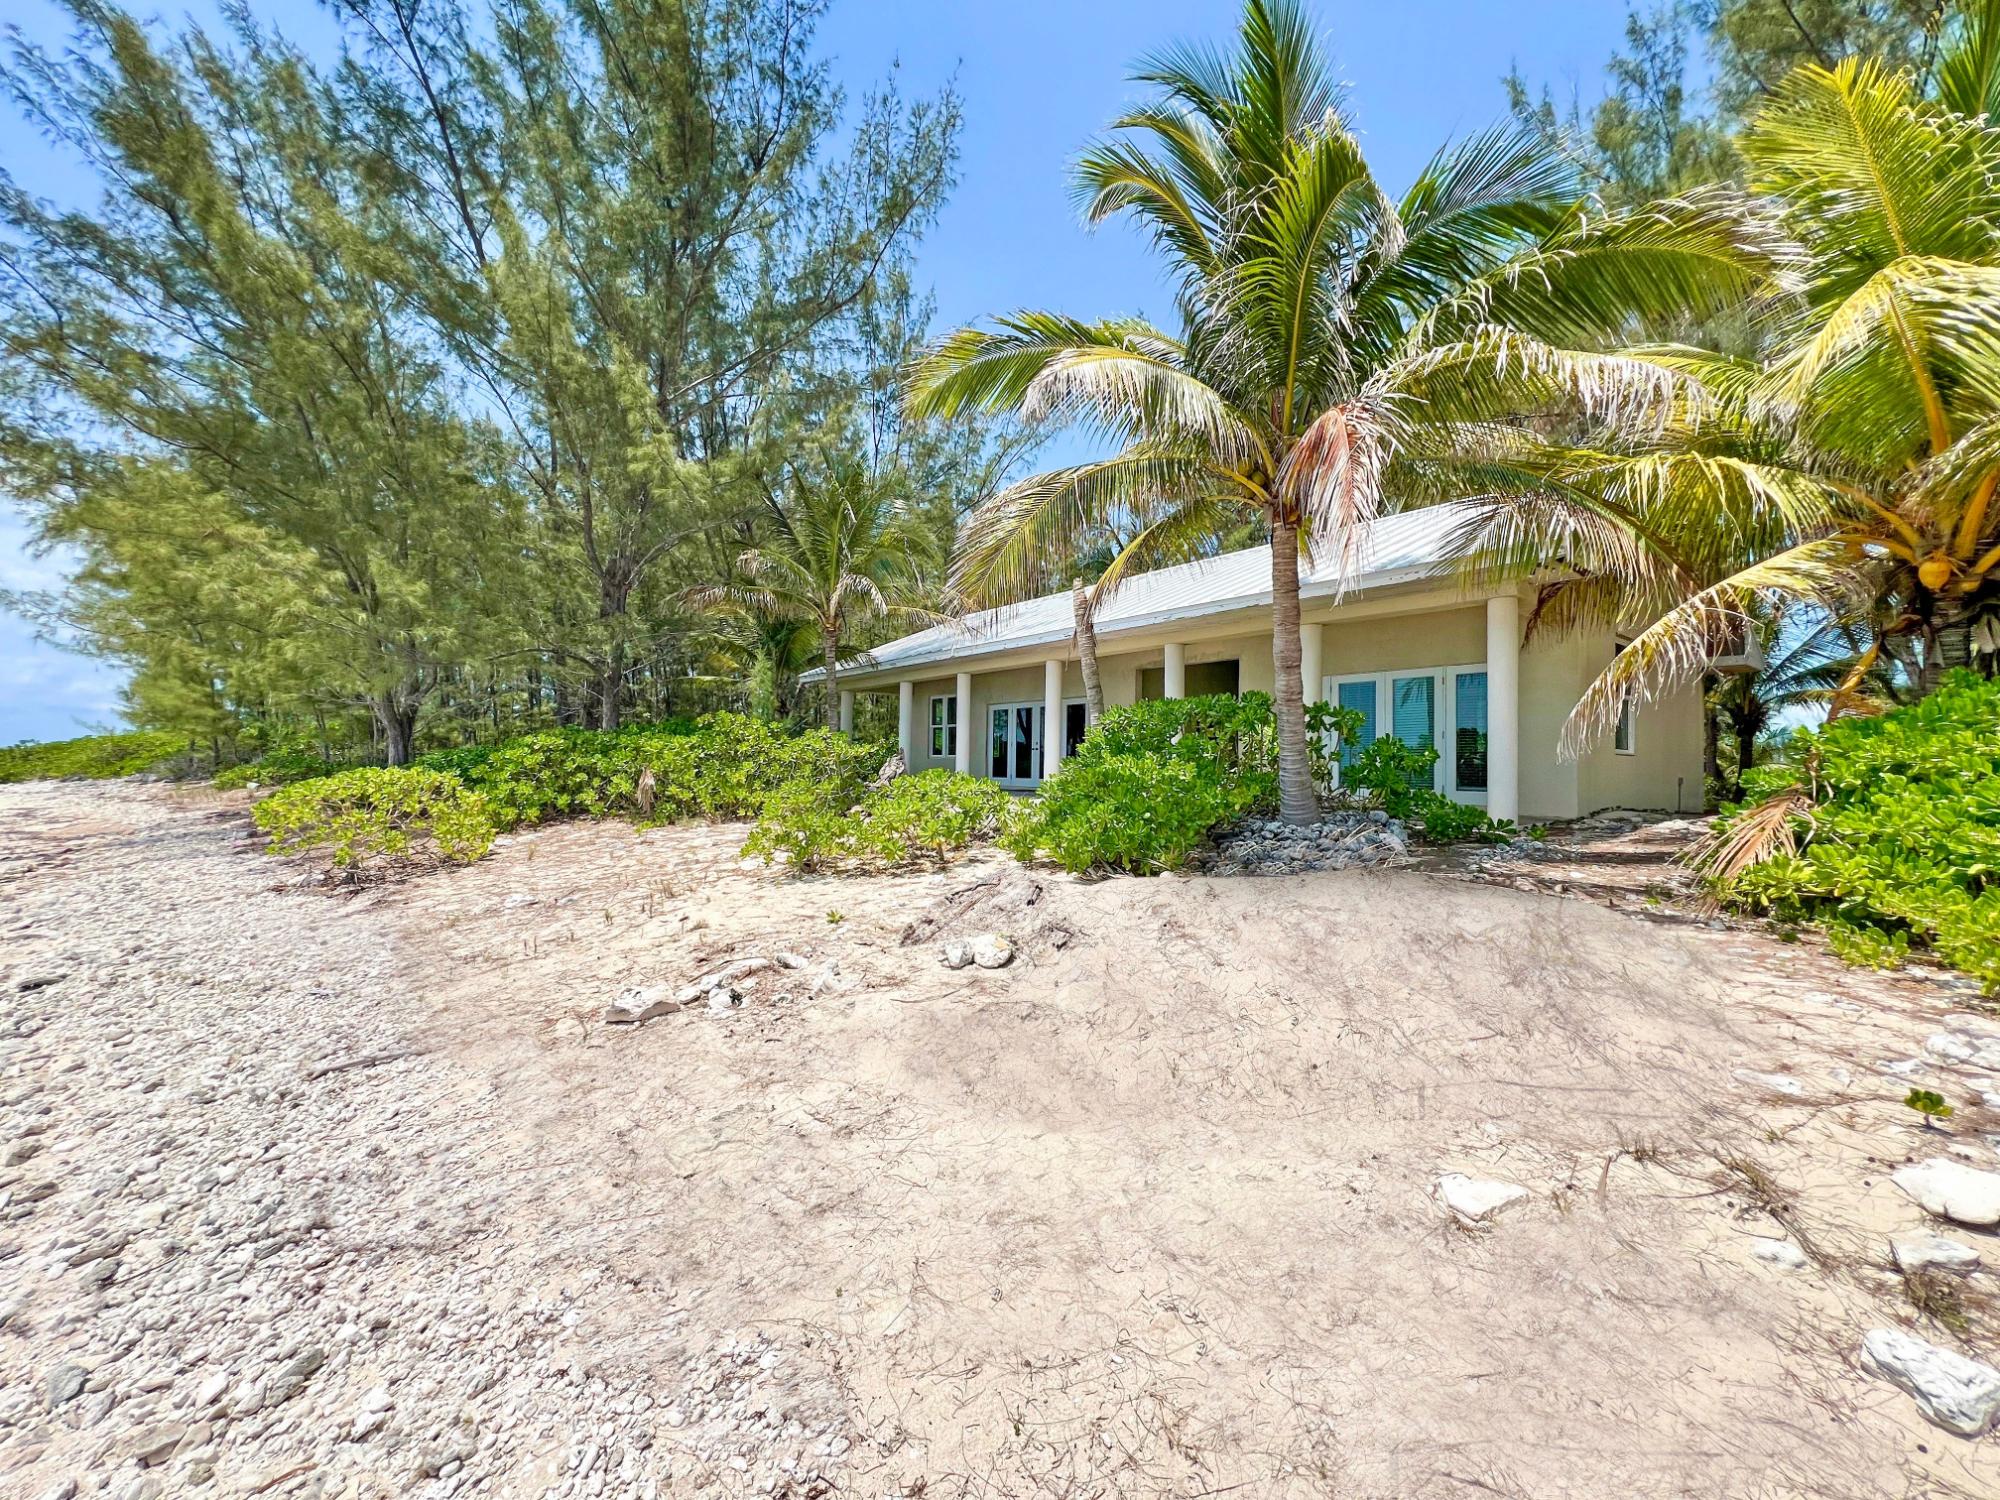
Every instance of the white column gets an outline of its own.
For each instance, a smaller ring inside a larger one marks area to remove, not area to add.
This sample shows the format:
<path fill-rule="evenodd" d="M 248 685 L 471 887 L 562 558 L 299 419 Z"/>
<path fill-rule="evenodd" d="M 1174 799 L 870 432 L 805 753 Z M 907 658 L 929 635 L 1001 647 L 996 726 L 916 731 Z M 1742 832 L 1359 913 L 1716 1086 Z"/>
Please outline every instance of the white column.
<path fill-rule="evenodd" d="M 1520 636 L 1519 599 L 1509 594 L 1487 600 L 1488 787 L 1487 814 L 1495 820 L 1519 818 L 1519 660 Z"/>
<path fill-rule="evenodd" d="M 1164 662 L 1164 687 L 1163 696 L 1168 699 L 1178 699 L 1186 697 L 1185 682 L 1185 647 L 1182 643 L 1172 642 L 1165 645 Z"/>
<path fill-rule="evenodd" d="M 849 735 L 853 734 L 854 720 L 854 691 L 842 689 L 839 694 L 839 722 L 841 732 Z"/>
<path fill-rule="evenodd" d="M 1323 675 L 1322 654 L 1322 626 L 1316 622 L 1304 621 L 1301 625 L 1301 666 L 1302 700 L 1307 706 L 1319 700 L 1322 692 L 1321 681 Z"/>
<path fill-rule="evenodd" d="M 974 734 L 972 699 L 972 674 L 963 672 L 956 675 L 956 705 L 957 724 L 954 766 L 956 771 L 969 774 L 972 763 L 972 745 Z"/>
<path fill-rule="evenodd" d="M 898 743 L 906 768 L 914 771 L 916 762 L 915 716 L 915 683 L 911 680 L 901 680 L 898 685 Z"/>
<path fill-rule="evenodd" d="M 1045 699 L 1043 761 L 1043 776 L 1054 775 L 1061 763 L 1065 729 L 1065 717 L 1063 701 L 1064 662 L 1057 657 L 1045 660 Z"/>

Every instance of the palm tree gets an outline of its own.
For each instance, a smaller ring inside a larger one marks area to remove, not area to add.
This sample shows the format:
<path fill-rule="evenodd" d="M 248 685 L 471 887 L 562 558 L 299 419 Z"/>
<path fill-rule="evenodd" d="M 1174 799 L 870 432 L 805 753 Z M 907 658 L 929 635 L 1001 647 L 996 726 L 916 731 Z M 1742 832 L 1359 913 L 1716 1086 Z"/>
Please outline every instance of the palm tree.
<path fill-rule="evenodd" d="M 1751 670 L 1723 676 L 1707 696 L 1711 708 L 1728 726 L 1736 748 L 1731 800 L 1741 800 L 1744 794 L 1743 775 L 1757 763 L 1757 743 L 1788 711 L 1827 711 L 1848 683 L 1860 684 L 1856 669 L 1867 647 L 1860 630 L 1821 611 L 1794 606 L 1760 607 L 1751 627 L 1762 644 L 1762 663 Z M 1885 672 L 1863 673 L 1873 701 L 1893 701 L 1895 688 Z"/>
<path fill-rule="evenodd" d="M 1782 84 L 1739 141 L 1754 190 L 1774 205 L 1804 267 L 1800 291 L 1766 319 L 1761 357 L 1736 359 L 1690 348 L 1662 348 L 1647 357 L 1695 384 L 1651 451 L 1571 468 L 1560 504 L 1496 502 L 1488 521 L 1532 550 L 1578 534 L 1595 608 L 1656 618 L 1595 683 L 1571 718 L 1571 743 L 1605 728 L 1629 694 L 1642 698 L 1690 675 L 1743 630 L 1761 601 L 1810 601 L 1866 633 L 1848 684 L 1855 690 L 1886 665 L 1921 696 L 1955 664 L 1993 670 L 2000 654 L 2000 132 L 1982 115 L 2000 74 L 2000 8 L 1989 0 L 1960 21 L 1929 99 L 1912 78 L 1861 60 L 1801 68 Z"/>
<path fill-rule="evenodd" d="M 697 607 L 751 611 L 769 621 L 795 620 L 811 628 L 817 637 L 824 674 L 826 727 L 839 728 L 838 668 L 853 631 L 868 619 L 933 623 L 940 614 L 918 603 L 911 579 L 911 568 L 936 551 L 929 531 L 902 502 L 896 483 L 849 462 L 835 462 L 818 472 L 794 471 L 785 498 L 767 497 L 772 534 L 764 543 L 744 549 L 735 560 L 735 579 L 690 593 Z"/>
<path fill-rule="evenodd" d="M 1281 816 L 1296 822 L 1316 817 L 1299 674 L 1299 557 L 1306 548 L 1352 570 L 1362 527 L 1383 507 L 1541 485 L 1546 455 L 1524 418 L 1561 409 L 1618 429 L 1655 411 L 1682 376 L 1605 351 L 1635 317 L 1706 313 L 1743 300 L 1767 277 L 1760 223 L 1724 190 L 1614 216 L 1588 211 L 1571 166 L 1541 141 L 1511 130 L 1482 134 L 1439 153 L 1399 201 L 1378 187 L 1343 116 L 1334 77 L 1296 0 L 1248 0 L 1234 52 L 1178 47 L 1143 64 L 1135 77 L 1155 92 L 1081 159 L 1077 180 L 1089 220 L 1135 217 L 1178 272 L 1179 336 L 1129 317 L 1090 321 L 1026 311 L 948 336 L 913 371 L 911 402 L 925 413 L 984 408 L 1079 424 L 1119 446 L 1114 456 L 1033 476 L 992 497 L 968 523 L 966 548 L 1043 559 L 1073 555 L 1077 539 L 1106 517 L 1141 509 L 1157 517 L 1107 567 L 1099 589 L 1112 588 L 1137 559 L 1186 551 L 1249 515 L 1270 538 Z"/>

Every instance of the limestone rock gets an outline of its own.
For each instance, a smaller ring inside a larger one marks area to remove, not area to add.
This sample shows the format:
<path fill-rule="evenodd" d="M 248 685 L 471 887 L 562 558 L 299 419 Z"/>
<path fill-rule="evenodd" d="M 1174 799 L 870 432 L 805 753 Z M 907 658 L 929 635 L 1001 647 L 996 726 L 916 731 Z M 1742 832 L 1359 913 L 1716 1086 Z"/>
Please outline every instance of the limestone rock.
<path fill-rule="evenodd" d="M 1758 1240 L 1751 1249 L 1754 1257 L 1781 1270 L 1803 1270 L 1810 1264 L 1809 1259 L 1802 1249 L 1788 1240 L 1778 1239 Z"/>
<path fill-rule="evenodd" d="M 973 938 L 970 944 L 970 955 L 973 962 L 982 969 L 995 970 L 1005 967 L 1013 961 L 1015 950 L 1012 940 L 1003 934 L 986 933 Z"/>
<path fill-rule="evenodd" d="M 50 1410 L 58 1409 L 82 1394 L 90 1374 L 81 1366 L 71 1363 L 61 1363 L 52 1368 L 46 1378 L 47 1403 Z"/>
<path fill-rule="evenodd" d="M 1890 1240 L 1891 1255 L 1896 1265 L 1905 1272 L 1928 1270 L 1971 1271 L 1981 1263 L 1980 1252 L 1968 1244 L 1928 1231 L 1918 1231 L 1892 1236 Z"/>
<path fill-rule="evenodd" d="M 1452 1173 L 1440 1176 L 1436 1183 L 1436 1192 L 1447 1208 L 1464 1223 L 1484 1222 L 1503 1209 L 1528 1196 L 1528 1190 L 1517 1185 L 1498 1181 L 1474 1179 L 1461 1174 Z"/>
<path fill-rule="evenodd" d="M 946 942 L 940 949 L 940 960 L 946 968 L 956 970 L 962 969 L 972 964 L 973 960 L 971 943 L 960 938 Z"/>
<path fill-rule="evenodd" d="M 2000 1417 L 2000 1369 L 1944 1349 L 1896 1329 L 1873 1329 L 1863 1337 L 1862 1366 L 1880 1375 L 1911 1395 L 1927 1420 L 1944 1429 L 1968 1437 L 1985 1433 Z"/>
<path fill-rule="evenodd" d="M 618 1025 L 638 1024 L 656 1017 L 677 1012 L 684 1008 L 681 1000 L 668 994 L 665 986 L 633 986 L 623 991 L 606 1008 L 603 1018 L 607 1024 Z"/>
<path fill-rule="evenodd" d="M 1977 1169 L 1946 1157 L 1935 1157 L 1922 1163 L 1903 1167 L 1892 1174 L 1892 1181 L 1929 1213 L 1964 1224 L 1984 1227 L 2000 1224 L 2000 1173 Z"/>

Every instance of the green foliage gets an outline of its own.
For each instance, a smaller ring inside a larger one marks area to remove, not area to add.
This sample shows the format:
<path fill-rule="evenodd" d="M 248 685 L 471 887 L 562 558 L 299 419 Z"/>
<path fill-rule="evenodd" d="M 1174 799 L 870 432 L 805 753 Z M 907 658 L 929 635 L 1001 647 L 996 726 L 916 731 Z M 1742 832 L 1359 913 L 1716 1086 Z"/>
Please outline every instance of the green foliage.
<path fill-rule="evenodd" d="M 185 739 L 175 734 L 157 731 L 135 731 L 77 738 L 63 741 L 19 744 L 0 749 L 0 783 L 70 778 L 115 779 L 146 771 L 185 748 Z"/>
<path fill-rule="evenodd" d="M 782 853 L 796 871 L 842 865 L 882 868 L 930 862 L 942 864 L 957 850 L 1003 837 L 1017 815 L 1017 802 L 993 782 L 942 769 L 897 778 L 885 787 L 868 789 L 857 802 L 847 787 L 812 779 L 790 782 L 768 797 L 760 823 L 745 846 L 745 855 L 761 855 L 769 863 Z"/>
<path fill-rule="evenodd" d="M 1937 1091 L 1912 1088 L 1904 1101 L 1905 1105 L 1923 1115 L 1926 1121 L 1948 1119 L 1956 1112 Z"/>
<path fill-rule="evenodd" d="M 1276 803 L 1276 734 L 1269 697 L 1254 693 L 1238 698 L 1216 696 L 1143 702 L 1110 710 L 1056 775 L 1042 782 L 1038 799 L 1023 811 L 1004 843 L 1022 859 L 1044 855 L 1072 872 L 1106 869 L 1149 874 L 1179 866 L 1214 827 Z"/>
<path fill-rule="evenodd" d="M 1844 718 L 1793 743 L 1790 776 L 1810 798 L 1810 812 L 1793 824 L 1797 853 L 1776 855 L 1745 870 L 1720 890 L 1727 899 L 1784 920 L 1824 922 L 1834 949 L 1851 962 L 1887 966 L 1918 948 L 1983 981 L 1989 992 L 2000 992 L 2000 683 L 1961 670 L 1929 698 L 1874 718 Z"/>
<path fill-rule="evenodd" d="M 466 782 L 483 793 L 505 827 L 569 816 L 638 816 L 654 822 L 693 817 L 756 817 L 772 793 L 793 782 L 815 783 L 827 796 L 853 796 L 889 755 L 886 747 L 853 741 L 825 728 L 798 733 L 745 715 L 718 713 L 699 719 L 609 732 L 569 729 L 536 734 L 509 741 L 481 756 L 464 756 Z"/>
<path fill-rule="evenodd" d="M 337 869 L 354 870 L 374 862 L 407 862 L 421 857 L 462 864 L 485 855 L 496 832 L 489 807 L 480 796 L 446 773 L 412 768 L 361 768 L 314 779 L 281 789 L 257 804 L 252 815 L 258 827 L 270 836 L 272 852 L 292 853 L 325 848 Z"/>
<path fill-rule="evenodd" d="M 1434 790 L 1430 784 L 1438 752 L 1431 746 L 1412 746 L 1392 736 L 1381 736 L 1361 749 L 1340 771 L 1340 786 L 1345 798 L 1381 807 L 1390 816 L 1413 823 L 1422 838 L 1437 843 L 1473 841 L 1504 843 L 1517 833 L 1511 820 L 1493 821 L 1482 808 L 1456 801 Z"/>

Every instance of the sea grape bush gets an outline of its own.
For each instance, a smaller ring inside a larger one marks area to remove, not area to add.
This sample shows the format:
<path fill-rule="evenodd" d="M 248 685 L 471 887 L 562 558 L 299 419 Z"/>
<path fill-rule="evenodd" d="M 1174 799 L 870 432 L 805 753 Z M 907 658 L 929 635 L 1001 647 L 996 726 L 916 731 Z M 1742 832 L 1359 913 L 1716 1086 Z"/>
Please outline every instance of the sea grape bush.
<path fill-rule="evenodd" d="M 352 871 L 377 863 L 394 864 L 429 859 L 451 863 L 469 863 L 487 853 L 497 830 L 485 799 L 450 774 L 415 768 L 368 768 L 350 770 L 286 786 L 256 804 L 251 815 L 259 828 L 270 837 L 272 852 L 291 853 L 327 849 L 335 868 Z"/>
<path fill-rule="evenodd" d="M 136 731 L 76 738 L 62 741 L 22 744 L 0 748 L 0 783 L 70 778 L 115 779 L 146 771 L 175 755 L 187 744 L 183 736 L 161 731 Z"/>
<path fill-rule="evenodd" d="M 883 787 L 858 788 L 837 782 L 807 779 L 790 782 L 768 797 L 762 816 L 744 851 L 773 863 L 781 854 L 797 872 L 832 867 L 883 868 L 945 863 L 954 852 L 1003 837 L 1017 812 L 1015 800 L 993 782 L 943 769 L 899 777 Z"/>
<path fill-rule="evenodd" d="M 1916 949 L 1980 979 L 1989 993 L 2000 993 L 2000 683 L 1960 670 L 1923 701 L 1871 718 L 1841 718 L 1816 733 L 1800 732 L 1789 748 L 1784 767 L 1764 772 L 1755 788 L 1761 796 L 1791 786 L 1809 797 L 1809 810 L 1793 824 L 1797 853 L 1773 856 L 1720 887 L 1724 899 L 1783 920 L 1821 922 L 1835 951 L 1854 962 L 1888 966 Z"/>

